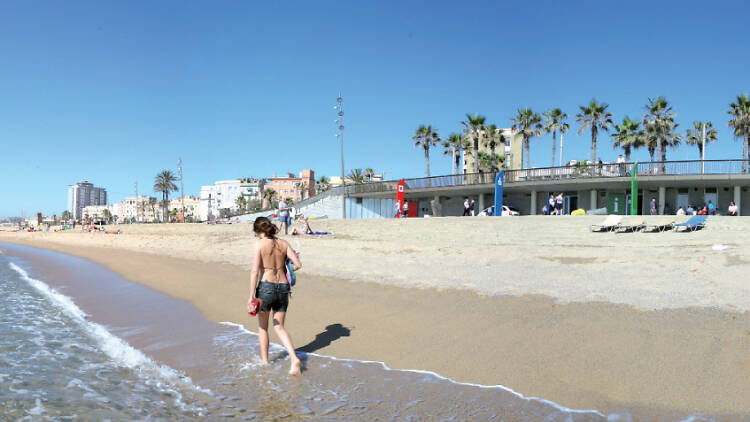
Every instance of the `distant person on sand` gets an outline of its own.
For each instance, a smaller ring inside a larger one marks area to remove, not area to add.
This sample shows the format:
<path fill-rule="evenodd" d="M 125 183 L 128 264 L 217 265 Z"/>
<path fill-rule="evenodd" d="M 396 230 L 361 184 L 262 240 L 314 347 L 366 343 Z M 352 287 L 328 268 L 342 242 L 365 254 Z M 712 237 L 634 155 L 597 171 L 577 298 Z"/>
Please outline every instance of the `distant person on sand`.
<path fill-rule="evenodd" d="M 269 360 L 269 347 L 268 320 L 270 312 L 273 311 L 273 324 L 275 332 L 285 348 L 290 358 L 290 375 L 299 375 L 301 368 L 301 362 L 296 354 L 291 337 L 284 326 L 285 317 L 287 310 L 290 291 L 290 286 L 287 281 L 285 261 L 288 257 L 297 272 L 302 266 L 298 256 L 286 241 L 276 238 L 277 229 L 267 217 L 258 217 L 254 223 L 253 230 L 259 238 L 254 245 L 250 287 L 250 298 L 248 302 L 248 311 L 252 310 L 252 302 L 255 297 L 263 301 L 257 314 L 259 326 L 258 334 L 260 345 L 260 352 L 262 361 L 267 364 Z M 262 278 L 258 284 L 258 279 L 263 268 Z"/>
<path fill-rule="evenodd" d="M 468 198 L 465 198 L 463 216 L 467 216 L 470 215 L 470 203 Z"/>
<path fill-rule="evenodd" d="M 556 196 L 555 201 L 555 211 L 557 215 L 562 215 L 564 214 L 563 209 L 563 193 L 561 192 Z"/>
<path fill-rule="evenodd" d="M 676 215 L 681 216 L 686 215 L 686 211 L 685 210 L 682 206 L 680 206 L 676 213 Z"/>
<path fill-rule="evenodd" d="M 394 218 L 400 218 L 401 216 L 401 206 L 400 201 L 396 201 L 395 206 L 395 213 Z"/>
<path fill-rule="evenodd" d="M 473 216 L 475 215 L 475 201 L 472 199 L 470 202 L 470 215 Z"/>
<path fill-rule="evenodd" d="M 285 202 L 283 197 L 280 198 L 278 206 L 279 210 L 279 230 L 283 224 L 284 228 L 284 234 L 287 235 L 288 233 L 288 229 L 290 222 L 290 209 L 286 202 Z"/>
<path fill-rule="evenodd" d="M 403 208 L 403 218 L 408 218 L 408 207 L 409 209 L 408 202 L 406 201 L 404 201 Z"/>
<path fill-rule="evenodd" d="M 715 205 L 711 202 L 713 201 L 709 200 L 708 205 L 708 215 L 714 215 L 715 213 Z"/>
<path fill-rule="evenodd" d="M 728 214 L 731 216 L 737 216 L 738 214 L 738 208 L 734 201 L 731 201 L 729 206 L 728 209 Z"/>
<path fill-rule="evenodd" d="M 652 215 L 656 215 L 657 213 L 656 203 L 656 199 L 654 198 L 653 197 L 650 203 L 650 208 L 649 208 L 651 216 Z"/>
<path fill-rule="evenodd" d="M 313 232 L 309 225 L 307 219 L 303 217 L 305 216 L 300 216 L 298 222 L 300 224 L 301 228 L 293 228 L 292 233 L 292 235 L 306 235 L 313 234 Z"/>

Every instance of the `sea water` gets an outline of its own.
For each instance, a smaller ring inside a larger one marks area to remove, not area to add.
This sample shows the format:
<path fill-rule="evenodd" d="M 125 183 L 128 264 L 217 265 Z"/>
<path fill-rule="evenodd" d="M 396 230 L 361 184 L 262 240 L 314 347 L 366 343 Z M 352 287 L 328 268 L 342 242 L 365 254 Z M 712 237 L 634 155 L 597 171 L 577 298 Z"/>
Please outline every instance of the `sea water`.
<path fill-rule="evenodd" d="M 158 334 L 158 327 L 127 327 L 105 326 L 93 321 L 73 300 L 41 280 L 29 275 L 31 263 L 17 257 L 0 254 L 0 414 L 3 420 L 375 420 L 411 421 L 422 420 L 451 421 L 480 420 L 517 421 L 633 421 L 628 413 L 605 415 L 595 410 L 574 410 L 540 398 L 526 397 L 504 386 L 485 386 L 457 383 L 433 373 L 415 370 L 391 370 L 384 363 L 342 359 L 299 352 L 305 368 L 301 377 L 286 376 L 290 360 L 281 346 L 271 344 L 271 364 L 263 366 L 258 356 L 258 337 L 240 325 L 228 322 L 215 326 L 211 331 L 197 331 L 189 340 L 209 345 L 210 353 L 201 356 L 200 369 L 190 378 L 191 364 L 184 368 L 167 366 L 128 344 L 137 332 L 152 329 L 159 335 L 169 338 L 169 333 Z M 65 262 L 81 271 L 79 279 L 85 280 L 97 265 L 81 259 L 69 257 Z M 118 297 L 100 298 L 113 302 L 128 302 L 121 289 L 116 291 Z M 149 290 L 147 294 L 163 303 L 174 299 Z M 25 248 L 24 252 L 44 254 L 49 258 L 62 254 Z M 123 286 L 133 283 L 112 276 Z M 144 309 L 136 312 L 140 315 L 150 312 Z M 157 344 L 142 349 L 158 349 Z M 141 291 L 138 302 L 145 301 Z M 179 356 L 171 360 L 179 365 Z M 694 421 L 711 420 L 692 417 Z"/>

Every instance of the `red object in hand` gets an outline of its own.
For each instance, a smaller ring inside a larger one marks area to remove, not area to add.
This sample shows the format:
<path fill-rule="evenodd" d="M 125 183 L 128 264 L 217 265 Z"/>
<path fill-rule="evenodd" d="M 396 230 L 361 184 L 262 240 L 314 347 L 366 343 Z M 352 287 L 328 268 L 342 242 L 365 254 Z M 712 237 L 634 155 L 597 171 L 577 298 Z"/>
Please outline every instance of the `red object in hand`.
<path fill-rule="evenodd" d="M 250 308 L 248 312 L 250 316 L 255 316 L 260 309 L 263 303 L 261 299 L 255 298 L 251 298 Z"/>

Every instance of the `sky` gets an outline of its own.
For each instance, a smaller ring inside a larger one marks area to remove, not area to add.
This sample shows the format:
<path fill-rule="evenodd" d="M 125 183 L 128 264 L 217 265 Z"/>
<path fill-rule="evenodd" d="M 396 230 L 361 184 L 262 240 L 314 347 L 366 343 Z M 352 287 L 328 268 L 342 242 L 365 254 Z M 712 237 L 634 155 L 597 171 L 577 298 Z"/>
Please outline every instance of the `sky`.
<path fill-rule="evenodd" d="M 443 138 L 459 130 L 466 113 L 480 113 L 497 126 L 508 127 L 518 108 L 529 107 L 540 113 L 557 106 L 567 113 L 571 130 L 565 137 L 564 160 L 590 158 L 590 132 L 577 133 L 576 112 L 592 98 L 607 103 L 617 123 L 627 116 L 641 120 L 647 100 L 662 95 L 672 104 L 682 133 L 697 120 L 713 121 L 720 139 L 707 148 L 706 159 L 740 159 L 742 146 L 727 126 L 728 104 L 750 89 L 749 2 L 633 1 L 627 2 L 493 1 L 455 2 L 431 1 L 272 2 L 250 1 L 44 1 L 8 0 L 0 4 L 0 217 L 61 214 L 67 206 L 67 187 L 84 179 L 108 190 L 110 204 L 133 194 L 137 182 L 140 194 L 153 194 L 154 176 L 162 170 L 177 171 L 177 160 L 182 157 L 185 194 L 198 195 L 201 185 L 242 177 L 268 177 L 313 168 L 317 177 L 341 174 L 334 105 L 340 91 L 344 100 L 345 170 L 371 167 L 391 179 L 425 176 L 424 153 L 411 139 L 419 124 L 431 124 Z M 551 160 L 551 135 L 531 138 L 531 165 L 548 166 Z M 452 163 L 441 147 L 431 150 L 431 175 L 450 174 Z M 618 156 L 607 133 L 599 136 L 597 156 L 612 162 Z M 695 146 L 668 150 L 668 160 L 699 159 Z M 633 160 L 649 160 L 646 149 L 634 152 Z"/>

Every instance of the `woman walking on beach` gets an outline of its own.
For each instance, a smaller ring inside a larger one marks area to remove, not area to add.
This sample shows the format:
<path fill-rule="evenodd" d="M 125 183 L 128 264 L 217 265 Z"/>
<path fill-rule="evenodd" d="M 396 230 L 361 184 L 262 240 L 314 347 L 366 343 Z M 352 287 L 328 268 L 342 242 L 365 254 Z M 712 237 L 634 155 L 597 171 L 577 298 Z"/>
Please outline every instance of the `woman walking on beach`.
<path fill-rule="evenodd" d="M 271 221 L 264 217 L 258 217 L 254 223 L 253 230 L 259 238 L 254 245 L 250 287 L 250 298 L 248 302 L 248 311 L 252 309 L 252 302 L 255 297 L 263 301 L 258 313 L 260 350 L 262 361 L 268 364 L 269 336 L 268 332 L 269 314 L 273 311 L 273 324 L 275 332 L 288 352 L 291 362 L 289 375 L 299 375 L 301 363 L 295 352 L 291 337 L 284 327 L 285 317 L 287 311 L 290 287 L 287 281 L 285 261 L 287 257 L 292 263 L 295 271 L 301 269 L 301 263 L 296 253 L 286 241 L 276 238 L 277 229 Z M 259 275 L 262 268 L 264 271 L 258 284 Z"/>

